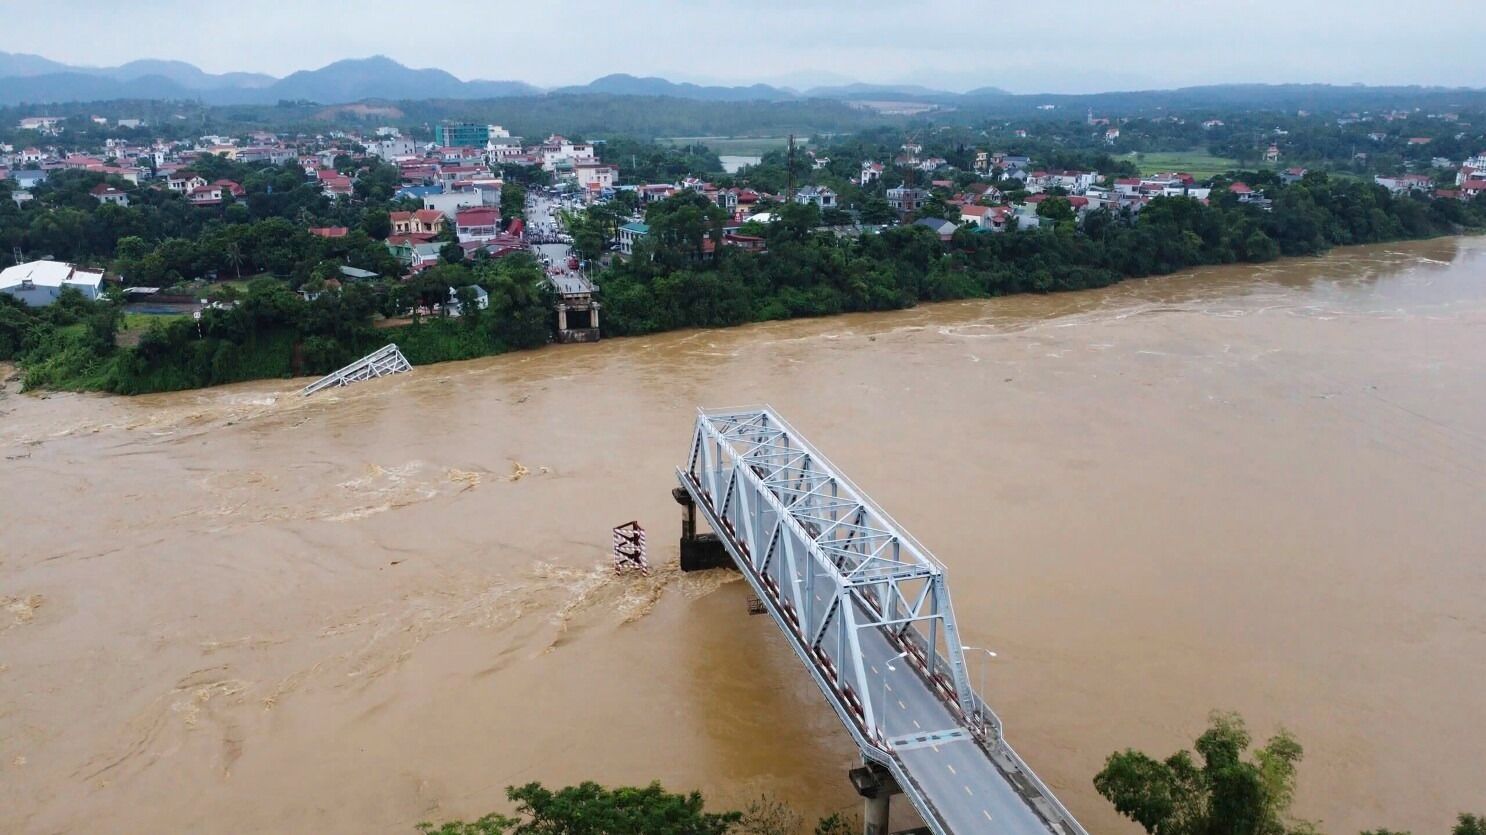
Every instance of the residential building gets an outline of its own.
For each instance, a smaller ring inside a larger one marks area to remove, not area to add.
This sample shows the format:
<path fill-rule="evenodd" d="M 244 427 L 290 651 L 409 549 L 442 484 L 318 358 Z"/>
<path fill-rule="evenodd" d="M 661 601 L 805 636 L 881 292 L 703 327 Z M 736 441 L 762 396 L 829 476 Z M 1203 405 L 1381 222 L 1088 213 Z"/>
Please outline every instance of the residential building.
<path fill-rule="evenodd" d="M 903 186 L 891 189 L 887 189 L 886 198 L 891 208 L 903 215 L 914 213 L 931 197 L 926 190 Z"/>
<path fill-rule="evenodd" d="M 389 213 L 392 227 L 392 236 L 431 236 L 436 235 L 443 230 L 445 223 L 445 212 L 433 209 Z"/>
<path fill-rule="evenodd" d="M 417 273 L 438 263 L 441 244 L 421 240 L 416 237 L 404 235 L 395 235 L 387 238 L 386 245 L 390 254 L 407 268 L 408 273 Z"/>
<path fill-rule="evenodd" d="M 90 194 L 101 203 L 127 207 L 129 203 L 129 198 L 127 193 L 115 187 L 105 184 L 99 184 L 90 190 Z"/>
<path fill-rule="evenodd" d="M 959 221 L 963 225 L 968 224 L 983 228 L 988 228 L 988 220 L 993 214 L 992 207 L 974 205 L 962 206 Z"/>
<path fill-rule="evenodd" d="M 958 227 L 957 223 L 941 218 L 922 218 L 915 221 L 914 225 L 926 227 L 935 233 L 941 241 L 950 241 Z"/>
<path fill-rule="evenodd" d="M 223 203 L 225 190 L 222 186 L 211 184 L 206 184 L 191 189 L 187 194 L 187 199 L 195 206 L 213 206 Z"/>
<path fill-rule="evenodd" d="M 33 307 L 46 306 L 54 303 L 65 289 L 76 289 L 86 298 L 91 300 L 99 298 L 102 294 L 103 272 L 84 270 L 70 263 L 51 261 L 34 261 L 15 265 L 0 272 L 0 290 Z"/>
<path fill-rule="evenodd" d="M 591 144 L 575 143 L 559 135 L 552 135 L 539 147 L 538 152 L 544 170 L 554 172 L 562 168 L 569 168 L 576 163 L 592 161 L 596 158 Z"/>
<path fill-rule="evenodd" d="M 864 186 L 880 180 L 885 168 L 883 164 L 876 162 L 868 161 L 864 161 L 861 166 L 861 171 L 859 179 L 859 183 Z"/>
<path fill-rule="evenodd" d="M 649 226 L 642 222 L 630 222 L 619 227 L 619 251 L 626 256 L 633 254 L 634 244 L 649 233 Z"/>
<path fill-rule="evenodd" d="M 809 185 L 799 189 L 794 196 L 794 202 L 798 204 L 813 204 L 822 210 L 836 208 L 836 193 L 829 187 Z"/>
<path fill-rule="evenodd" d="M 1287 185 L 1296 183 L 1303 179 L 1307 172 L 1307 169 L 1303 167 L 1291 167 L 1281 172 L 1280 177 L 1281 181 Z"/>
<path fill-rule="evenodd" d="M 59 126 L 64 117 L 48 116 L 40 117 L 25 117 L 19 120 L 19 128 L 23 130 L 35 130 L 44 133 L 54 133 L 59 130 Z"/>
<path fill-rule="evenodd" d="M 585 189 L 598 189 L 613 188 L 618 176 L 618 170 L 613 166 L 597 162 L 580 162 L 574 164 L 573 171 L 578 187 Z"/>
<path fill-rule="evenodd" d="M 184 194 L 188 194 L 195 189 L 208 185 L 207 181 L 199 175 L 187 170 L 180 170 L 167 176 L 167 187 L 172 191 Z"/>
<path fill-rule="evenodd" d="M 1382 186 L 1396 194 L 1412 191 L 1428 191 L 1433 188 L 1433 182 L 1429 176 L 1421 174 L 1402 174 L 1391 176 L 1375 176 L 1375 184 Z"/>
<path fill-rule="evenodd" d="M 460 210 L 485 206 L 483 192 L 471 188 L 467 189 L 429 194 L 423 198 L 424 209 L 441 213 L 446 218 L 452 220 Z"/>
<path fill-rule="evenodd" d="M 482 243 L 495 237 L 500 233 L 501 214 L 497 209 L 481 207 L 460 210 L 456 214 L 455 219 L 457 240 L 462 243 L 473 241 Z"/>

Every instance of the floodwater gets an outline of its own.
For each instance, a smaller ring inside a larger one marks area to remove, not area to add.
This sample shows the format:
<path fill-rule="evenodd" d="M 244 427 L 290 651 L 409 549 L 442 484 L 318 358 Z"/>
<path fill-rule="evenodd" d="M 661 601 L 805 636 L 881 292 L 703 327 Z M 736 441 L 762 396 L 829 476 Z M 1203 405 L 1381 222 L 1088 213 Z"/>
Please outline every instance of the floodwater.
<path fill-rule="evenodd" d="M 720 155 L 719 159 L 722 165 L 724 172 L 730 174 L 735 174 L 744 167 L 759 165 L 762 160 L 762 156 L 752 155 Z"/>
<path fill-rule="evenodd" d="M 1209 269 L 1092 292 L 935 305 L 908 311 L 609 341 L 436 366 L 302 400 L 289 380 L 136 398 L 3 395 L 0 407 L 0 832 L 409 833 L 417 820 L 470 817 L 499 807 L 507 784 L 662 781 L 735 807 L 768 792 L 813 813 L 857 808 L 844 773 L 855 761 L 850 741 L 768 619 L 747 615 L 745 585 L 725 572 L 681 576 L 673 566 L 680 514 L 669 493 L 688 446 L 694 407 L 771 403 L 946 562 L 964 641 L 998 650 L 988 687 L 1013 742 L 1093 832 L 1131 832 L 1090 787 L 1106 754 L 1129 745 L 1163 756 L 1191 742 L 1213 708 L 1241 710 L 1261 739 L 1283 723 L 1306 745 L 1297 810 L 1335 834 L 1382 826 L 1443 834 L 1457 812 L 1486 806 L 1486 239 L 1444 239 L 1265 265 Z M 606 568 L 612 525 L 636 518 L 648 527 L 656 573 L 615 579 Z"/>

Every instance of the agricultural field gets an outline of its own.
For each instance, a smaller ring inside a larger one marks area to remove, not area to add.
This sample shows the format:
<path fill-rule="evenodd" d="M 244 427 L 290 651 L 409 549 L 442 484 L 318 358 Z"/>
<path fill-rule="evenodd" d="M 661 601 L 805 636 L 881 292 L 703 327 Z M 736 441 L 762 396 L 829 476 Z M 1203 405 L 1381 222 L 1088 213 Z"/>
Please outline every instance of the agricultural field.
<path fill-rule="evenodd" d="M 1185 151 L 1136 153 L 1129 154 L 1129 158 L 1134 161 L 1143 175 L 1168 172 L 1187 172 L 1200 180 L 1241 167 L 1237 160 L 1213 155 L 1201 150 Z"/>
<path fill-rule="evenodd" d="M 782 149 L 787 146 L 788 136 L 764 137 L 726 137 L 692 136 L 690 137 L 668 137 L 657 139 L 661 143 L 676 146 L 695 144 L 704 145 L 719 155 L 760 156 L 767 152 Z M 803 137 L 796 137 L 797 148 L 805 146 L 808 141 Z"/>

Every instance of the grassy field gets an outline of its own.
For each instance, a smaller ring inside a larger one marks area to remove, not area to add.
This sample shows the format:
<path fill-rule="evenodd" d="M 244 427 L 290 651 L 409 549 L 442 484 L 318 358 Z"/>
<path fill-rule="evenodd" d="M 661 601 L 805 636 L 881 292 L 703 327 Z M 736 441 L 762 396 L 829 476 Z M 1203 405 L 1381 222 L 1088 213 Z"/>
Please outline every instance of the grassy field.
<path fill-rule="evenodd" d="M 1129 157 L 1137 166 L 1143 175 L 1170 172 L 1186 172 L 1201 180 L 1240 167 L 1237 160 L 1212 155 L 1204 151 L 1132 153 Z"/>
<path fill-rule="evenodd" d="M 784 148 L 788 142 L 788 136 L 768 137 L 715 137 L 694 136 L 690 137 L 667 137 L 656 140 L 667 145 L 680 146 L 691 144 L 700 144 L 704 145 L 719 155 L 731 155 L 758 156 L 770 151 Z M 807 143 L 803 138 L 796 138 L 797 146 L 802 147 Z"/>

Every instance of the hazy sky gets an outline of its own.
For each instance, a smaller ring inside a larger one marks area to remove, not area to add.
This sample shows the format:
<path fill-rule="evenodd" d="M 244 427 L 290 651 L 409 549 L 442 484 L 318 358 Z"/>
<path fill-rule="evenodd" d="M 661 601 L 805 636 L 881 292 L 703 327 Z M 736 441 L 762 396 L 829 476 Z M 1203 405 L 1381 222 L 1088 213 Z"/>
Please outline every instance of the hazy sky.
<path fill-rule="evenodd" d="M 111 65 L 142 57 L 183 59 L 212 72 L 247 70 L 282 75 L 344 58 L 384 54 L 410 66 L 443 68 L 462 78 L 517 79 L 544 86 L 584 82 L 615 71 L 703 82 L 771 82 L 795 85 L 846 80 L 919 83 L 951 89 L 996 85 L 1016 92 L 1080 92 L 1250 81 L 1486 86 L 1486 55 L 1480 45 L 1481 0 L 1055 0 L 1019 3 L 954 0 L 465 0 L 426 2 L 352 0 L 44 0 L 0 0 L 0 50 L 35 53 L 71 64 Z"/>

